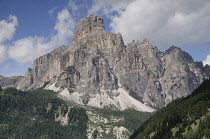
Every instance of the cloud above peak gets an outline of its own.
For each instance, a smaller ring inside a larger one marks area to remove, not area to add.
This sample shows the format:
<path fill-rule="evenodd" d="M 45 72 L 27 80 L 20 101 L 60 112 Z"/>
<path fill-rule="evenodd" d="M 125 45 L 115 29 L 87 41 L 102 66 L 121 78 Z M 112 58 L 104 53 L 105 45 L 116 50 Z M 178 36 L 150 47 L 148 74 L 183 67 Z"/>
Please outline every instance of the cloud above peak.
<path fill-rule="evenodd" d="M 88 14 L 92 14 L 107 15 L 105 16 L 112 18 L 110 17 L 112 16 L 113 12 L 116 12 L 116 14 L 120 14 L 121 11 L 124 11 L 128 4 L 129 4 L 135 1 L 136 0 L 99 0 L 101 1 L 97 0 L 92 0 L 93 4 L 89 10 L 88 8 Z"/>
<path fill-rule="evenodd" d="M 202 44 L 206 45 L 205 48 L 209 47 L 210 41 L 210 13 L 209 15 L 210 7 L 210 1 L 208 0 L 163 0 L 95 0 L 85 1 L 69 0 L 61 11 L 58 12 L 60 8 L 59 5 L 55 5 L 48 11 L 49 15 L 53 16 L 57 15 L 57 18 L 55 22 L 54 28 L 50 31 L 51 35 L 47 36 L 29 36 L 16 40 L 12 40 L 16 32 L 18 24 L 18 17 L 11 15 L 3 20 L 0 20 L 0 64 L 5 64 L 4 61 L 11 60 L 23 65 L 32 64 L 34 60 L 40 56 L 45 54 L 53 49 L 62 45 L 69 45 L 72 36 L 73 36 L 77 21 L 88 14 L 94 14 L 105 18 L 105 24 L 110 26 L 107 30 L 117 33 L 120 31 L 126 44 L 135 40 L 141 40 L 144 38 L 148 38 L 152 44 L 163 50 L 173 45 L 189 50 L 193 44 L 198 51 Z M 204 54 L 200 51 L 201 55 L 198 60 L 203 60 L 205 59 L 203 55 L 207 55 L 209 51 Z M 210 64 L 209 56 L 204 62 Z M 55 19 L 52 17 L 51 21 Z M 16 37 L 20 38 L 21 36 Z"/>
<path fill-rule="evenodd" d="M 64 9 L 58 13 L 57 18 L 57 20 L 54 29 L 56 33 L 49 37 L 44 37 L 36 36 L 32 37 L 30 36 L 26 38 L 21 39 L 14 42 L 12 46 L 11 45 L 8 51 L 9 57 L 17 62 L 17 63 L 22 64 L 32 64 L 34 60 L 40 56 L 45 54 L 57 47 L 63 45 L 68 45 L 73 34 L 73 31 L 76 25 L 71 15 L 67 9 Z"/>
<path fill-rule="evenodd" d="M 62 11 L 58 13 L 57 20 L 56 24 L 54 28 L 57 32 L 57 35 L 55 36 L 58 40 L 59 41 L 64 43 L 65 44 L 66 44 L 69 38 L 69 37 L 73 36 L 75 27 L 76 25 L 75 20 L 74 22 L 73 18 L 67 9 L 63 9 Z"/>
<path fill-rule="evenodd" d="M 210 10 L 210 1 L 205 1 L 206 5 L 196 3 L 195 0 L 184 2 L 180 0 L 176 1 L 162 0 L 153 1 L 155 0 L 136 0 L 128 5 L 124 11 L 120 11 L 120 15 L 112 18 L 112 23 L 110 24 L 114 32 L 121 32 L 124 38 L 127 43 L 135 39 L 141 39 L 147 37 L 152 40 L 155 44 L 162 46 L 162 42 L 166 42 L 165 47 L 168 47 L 168 45 L 178 45 L 178 46 L 189 43 L 201 43 L 209 41 L 210 31 L 210 14 L 208 13 Z M 187 5 L 191 3 L 191 2 L 198 5 Z"/>
<path fill-rule="evenodd" d="M 94 0 L 93 6 L 89 9 L 89 13 L 93 13 L 105 15 L 111 19 L 110 25 L 113 32 L 121 32 L 126 44 L 134 40 L 141 39 L 146 37 L 150 39 L 153 44 L 158 45 L 158 47 L 167 48 L 172 45 L 183 46 L 181 45 L 192 43 L 204 43 L 209 41 L 210 31 L 210 13 L 209 15 L 210 7 L 210 0 L 203 0 L 199 1 L 195 0 L 178 0 L 174 1 L 168 0 L 116 0 L 113 1 L 109 0 L 99 0 L 101 1 Z"/>

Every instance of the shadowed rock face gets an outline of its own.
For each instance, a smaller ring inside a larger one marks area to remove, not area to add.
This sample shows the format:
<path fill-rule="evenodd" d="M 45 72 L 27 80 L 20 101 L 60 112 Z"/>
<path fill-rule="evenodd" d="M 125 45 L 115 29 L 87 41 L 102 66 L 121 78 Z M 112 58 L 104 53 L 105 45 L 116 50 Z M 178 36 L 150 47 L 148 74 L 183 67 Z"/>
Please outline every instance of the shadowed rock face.
<path fill-rule="evenodd" d="M 208 67 L 204 68 L 201 64 L 195 62 L 189 54 L 174 46 L 170 47 L 166 52 L 159 51 L 157 47 L 150 45 L 148 39 L 144 39 L 143 42 L 133 42 L 125 46 L 121 34 L 108 33 L 104 30 L 103 19 L 97 16 L 89 15 L 79 21 L 77 28 L 74 34 L 70 47 L 62 46 L 43 56 L 35 60 L 33 69 L 29 69 L 25 76 L 18 85 L 18 88 L 24 90 L 41 88 L 43 86 L 49 89 L 53 89 L 62 93 L 65 98 L 80 104 L 85 104 L 101 108 L 108 107 L 115 109 L 133 108 L 144 111 L 153 111 L 143 107 L 138 107 L 144 103 L 154 107 L 159 108 L 170 102 L 172 100 L 190 94 L 204 79 L 209 77 Z M 138 100 L 134 105 L 133 97 Z M 125 94 L 125 92 L 130 94 L 130 96 Z"/>

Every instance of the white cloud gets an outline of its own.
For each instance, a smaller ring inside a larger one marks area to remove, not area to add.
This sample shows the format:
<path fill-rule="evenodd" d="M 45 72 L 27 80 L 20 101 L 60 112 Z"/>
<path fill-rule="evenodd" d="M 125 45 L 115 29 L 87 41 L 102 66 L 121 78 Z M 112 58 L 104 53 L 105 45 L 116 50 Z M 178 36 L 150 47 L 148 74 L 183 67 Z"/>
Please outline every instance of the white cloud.
<path fill-rule="evenodd" d="M 207 64 L 210 65 L 210 53 L 203 62 L 204 66 Z"/>
<path fill-rule="evenodd" d="M 5 61 L 6 55 L 6 51 L 5 46 L 1 45 L 0 45 L 0 64 L 1 64 Z"/>
<path fill-rule="evenodd" d="M 8 40 L 12 39 L 13 35 L 14 36 L 16 29 L 16 28 L 18 25 L 18 20 L 16 16 L 10 15 L 7 20 L 1 20 L 0 23 L 0 43 L 2 43 L 6 40 Z"/>
<path fill-rule="evenodd" d="M 111 14 L 114 12 L 116 12 L 121 13 L 119 12 L 124 11 L 127 5 L 128 4 L 134 1 L 135 0 L 99 0 L 101 1 L 97 0 L 93 0 L 93 4 L 92 7 L 88 10 L 88 14 L 100 14 L 108 16 L 106 17 L 111 17 Z"/>
<path fill-rule="evenodd" d="M 48 14 L 52 15 L 58 7 L 57 6 L 53 8 L 48 11 Z"/>
<path fill-rule="evenodd" d="M 90 6 L 91 0 L 89 1 L 85 0 L 81 1 L 75 0 L 69 0 L 69 1 L 66 7 L 71 13 L 71 15 L 76 19 L 74 20 L 78 20 L 82 17 L 86 16 L 87 12 L 86 12 L 89 6 Z"/>
<path fill-rule="evenodd" d="M 75 28 L 75 23 L 73 19 L 67 9 L 65 9 L 58 13 L 56 24 L 54 28 L 57 33 L 51 36 L 51 38 L 46 38 L 37 36 L 33 37 L 29 37 L 18 40 L 9 48 L 9 52 L 8 53 L 10 58 L 14 59 L 16 61 L 20 64 L 31 64 L 34 60 L 40 56 L 45 54 L 55 48 L 62 45 L 68 45 L 69 42 L 71 37 L 72 37 L 74 28 Z"/>
<path fill-rule="evenodd" d="M 21 64 L 25 64 L 33 62 L 33 60 L 39 56 L 44 54 L 49 48 L 49 46 L 45 46 L 49 44 L 45 43 L 45 38 L 37 37 L 29 37 L 27 38 L 21 39 L 13 43 L 15 44 L 9 49 L 9 54 L 10 58 L 14 59 L 16 61 Z"/>
<path fill-rule="evenodd" d="M 174 1 L 170 0 L 132 0 L 128 1 L 122 0 L 113 0 L 115 1 L 107 0 L 99 0 L 101 1 L 94 0 L 94 4 L 88 13 L 107 15 L 111 20 L 111 27 L 113 32 L 121 32 L 126 43 L 130 42 L 133 40 L 142 39 L 146 37 L 150 39 L 153 44 L 158 45 L 158 47 L 167 47 L 167 48 L 171 45 L 175 45 L 180 46 L 184 44 L 195 43 L 204 43 L 210 40 L 209 38 L 210 34 L 210 13 L 209 15 L 210 7 L 210 0 L 203 0 L 199 1 L 195 0 L 178 0 Z"/>
<path fill-rule="evenodd" d="M 16 16 L 11 15 L 5 20 L 1 20 L 0 23 L 0 64 L 1 64 L 5 61 L 7 56 L 6 51 L 6 46 L 2 43 L 4 43 L 4 41 L 12 39 L 16 31 L 16 27 L 18 26 L 18 20 Z"/>
<path fill-rule="evenodd" d="M 77 11 L 78 11 L 81 6 L 80 4 L 80 6 L 75 3 L 75 1 L 70 0 L 67 5 L 71 10 L 73 13 Z"/>
<path fill-rule="evenodd" d="M 58 13 L 57 20 L 56 24 L 54 28 L 58 33 L 57 34 L 53 39 L 56 39 L 54 40 L 61 42 L 59 43 L 63 43 L 66 44 L 70 37 L 73 36 L 75 27 L 76 25 L 75 20 L 74 22 L 73 18 L 67 9 L 66 9 L 62 10 L 62 11 Z"/>

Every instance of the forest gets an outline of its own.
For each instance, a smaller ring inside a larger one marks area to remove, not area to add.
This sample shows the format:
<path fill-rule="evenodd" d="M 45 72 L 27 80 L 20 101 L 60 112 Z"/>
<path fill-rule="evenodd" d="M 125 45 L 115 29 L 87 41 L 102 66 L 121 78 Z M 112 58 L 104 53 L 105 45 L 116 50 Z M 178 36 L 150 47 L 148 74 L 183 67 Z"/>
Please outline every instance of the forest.
<path fill-rule="evenodd" d="M 68 107 L 65 102 L 57 97 L 55 92 L 46 90 L 40 90 L 25 92 L 18 90 L 14 88 L 10 88 L 4 89 L 0 88 L 0 138 L 3 139 L 14 138 L 29 139 L 70 139 L 68 138 L 76 139 L 74 138 L 86 139 L 86 127 L 88 119 L 85 111 L 83 108 L 75 107 L 71 108 L 68 115 L 69 119 L 69 122 L 67 126 L 62 126 L 59 121 L 55 121 L 55 113 L 58 113 L 59 106 L 63 108 L 63 113 L 67 113 Z M 50 105 L 50 108 L 46 108 Z"/>
<path fill-rule="evenodd" d="M 133 138 L 142 139 L 157 139 L 182 138 L 193 139 L 210 138 L 210 79 L 208 79 L 203 82 L 192 94 L 184 98 L 182 98 L 175 100 L 170 103 L 165 107 L 164 107 L 159 110 L 153 115 L 133 133 L 134 134 L 130 136 L 130 139 L 135 139 Z"/>

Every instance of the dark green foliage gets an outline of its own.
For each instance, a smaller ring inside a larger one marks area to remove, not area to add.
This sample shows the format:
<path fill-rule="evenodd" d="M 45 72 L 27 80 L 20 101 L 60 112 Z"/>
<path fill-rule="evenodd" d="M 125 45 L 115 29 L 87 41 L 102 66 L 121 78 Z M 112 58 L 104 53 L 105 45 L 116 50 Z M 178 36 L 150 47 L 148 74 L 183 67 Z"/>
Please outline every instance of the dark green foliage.
<path fill-rule="evenodd" d="M 23 92 L 19 90 L 12 88 L 7 88 L 0 93 L 0 138 L 15 138 L 26 139 L 30 138 L 31 139 L 35 138 L 52 139 L 83 139 L 87 138 L 86 136 L 86 132 L 87 116 L 83 108 L 71 108 L 69 116 L 75 118 L 70 118 L 72 123 L 67 126 L 62 126 L 59 122 L 55 122 L 55 114 L 58 110 L 58 107 L 64 107 L 63 112 L 66 113 L 67 111 L 67 107 L 64 101 L 56 97 L 56 94 L 52 91 L 43 90 L 39 90 L 27 92 Z M 49 103 L 51 104 L 51 108 L 47 109 Z"/>
<path fill-rule="evenodd" d="M 132 131 L 136 130 L 139 126 L 140 125 L 146 120 L 148 119 L 148 117 L 152 115 L 152 113 L 146 112 L 141 112 L 133 110 L 125 110 L 124 112 L 123 110 L 124 120 L 125 118 L 124 123 L 125 121 L 124 125 L 125 127 L 131 131 Z"/>
<path fill-rule="evenodd" d="M 0 85 L 0 91 L 2 91 L 2 87 Z"/>
<path fill-rule="evenodd" d="M 134 132 L 134 134 L 130 137 L 131 139 L 135 138 L 142 139 L 152 138 L 156 139 L 173 138 L 193 138 L 198 139 L 203 137 L 210 138 L 210 117 L 209 119 L 210 111 L 210 80 L 207 80 L 202 83 L 199 88 L 194 91 L 190 96 L 173 101 L 170 103 L 165 107 L 159 110 L 152 116 L 141 126 L 140 126 L 138 130 Z M 194 129 L 192 129 L 192 128 L 193 125 L 198 127 Z M 174 133 L 174 129 L 178 131 Z M 173 128 L 173 133 L 172 131 Z"/>
<path fill-rule="evenodd" d="M 95 129 L 92 135 L 93 139 L 96 139 L 98 135 L 98 131 L 99 130 Z"/>
<path fill-rule="evenodd" d="M 131 132 L 135 131 L 138 127 L 152 115 L 152 113 L 146 112 L 142 112 L 131 109 L 130 109 L 123 111 L 118 111 L 107 109 L 96 109 L 98 113 L 109 120 L 110 116 L 117 117 L 120 119 L 124 118 L 123 119 L 123 120 L 117 123 L 112 123 L 117 125 L 114 126 L 123 126 L 129 130 Z"/>
<path fill-rule="evenodd" d="M 88 121 L 88 117 L 85 110 L 83 108 L 79 108 L 78 106 L 78 108 L 74 107 L 75 108 L 70 109 L 69 116 L 69 124 L 71 124 L 73 128 L 79 131 L 82 131 L 80 130 L 85 131 L 86 129 L 86 124 Z"/>

